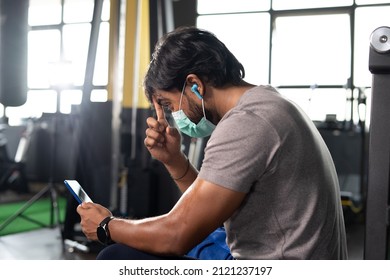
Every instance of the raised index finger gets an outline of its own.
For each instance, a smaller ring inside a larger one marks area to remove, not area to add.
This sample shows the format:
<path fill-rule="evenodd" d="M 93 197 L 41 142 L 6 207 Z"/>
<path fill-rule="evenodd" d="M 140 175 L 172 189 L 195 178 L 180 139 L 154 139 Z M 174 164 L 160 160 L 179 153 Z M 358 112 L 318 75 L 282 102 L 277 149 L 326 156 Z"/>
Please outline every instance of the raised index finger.
<path fill-rule="evenodd" d="M 152 101 L 153 99 L 153 104 L 156 111 L 157 118 L 158 122 L 160 120 L 166 120 L 165 114 L 163 109 L 161 105 L 159 104 L 158 103 L 155 97 L 153 95 Z"/>

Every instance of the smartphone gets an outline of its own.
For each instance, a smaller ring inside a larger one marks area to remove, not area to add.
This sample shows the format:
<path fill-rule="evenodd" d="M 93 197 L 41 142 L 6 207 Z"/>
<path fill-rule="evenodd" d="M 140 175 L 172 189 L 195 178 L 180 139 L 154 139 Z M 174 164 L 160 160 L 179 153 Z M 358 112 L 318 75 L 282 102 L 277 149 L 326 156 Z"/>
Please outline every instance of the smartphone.
<path fill-rule="evenodd" d="M 78 202 L 80 204 L 83 202 L 92 202 L 91 198 L 86 193 L 78 182 L 79 181 L 73 180 L 64 180 L 64 182 L 66 186 Z"/>

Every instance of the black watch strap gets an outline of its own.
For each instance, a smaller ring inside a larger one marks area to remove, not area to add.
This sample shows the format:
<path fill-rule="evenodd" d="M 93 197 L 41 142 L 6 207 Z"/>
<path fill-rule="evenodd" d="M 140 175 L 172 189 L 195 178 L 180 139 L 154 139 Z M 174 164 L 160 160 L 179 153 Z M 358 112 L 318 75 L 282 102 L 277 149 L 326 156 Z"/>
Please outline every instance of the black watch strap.
<path fill-rule="evenodd" d="M 106 245 L 111 244 L 113 243 L 111 239 L 110 232 L 108 226 L 109 222 L 115 218 L 112 216 L 108 216 L 101 221 L 98 227 L 97 232 L 98 238 L 100 242 Z"/>
<path fill-rule="evenodd" d="M 108 223 L 115 217 L 111 216 L 109 216 L 105 218 L 101 221 L 103 222 L 100 222 L 99 226 L 103 227 L 108 225 Z"/>

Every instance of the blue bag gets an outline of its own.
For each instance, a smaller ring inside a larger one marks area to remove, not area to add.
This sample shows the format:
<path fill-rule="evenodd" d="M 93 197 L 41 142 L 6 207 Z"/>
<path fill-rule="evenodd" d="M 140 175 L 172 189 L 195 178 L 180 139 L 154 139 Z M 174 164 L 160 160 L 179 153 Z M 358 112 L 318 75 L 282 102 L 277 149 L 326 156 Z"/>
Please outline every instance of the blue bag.
<path fill-rule="evenodd" d="M 202 260 L 232 260 L 234 259 L 230 252 L 230 250 L 226 243 L 226 233 L 224 227 L 219 227 L 201 242 L 187 253 L 187 256 Z"/>

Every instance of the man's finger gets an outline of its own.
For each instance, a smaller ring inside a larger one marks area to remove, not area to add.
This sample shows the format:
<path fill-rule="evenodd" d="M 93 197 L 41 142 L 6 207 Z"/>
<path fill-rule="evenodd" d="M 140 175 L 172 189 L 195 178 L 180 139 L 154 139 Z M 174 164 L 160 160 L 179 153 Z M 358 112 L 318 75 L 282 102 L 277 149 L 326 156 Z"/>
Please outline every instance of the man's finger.
<path fill-rule="evenodd" d="M 156 111 L 157 117 L 158 122 L 160 120 L 166 120 L 164 111 L 160 104 L 159 105 L 155 97 L 153 97 L 153 104 Z"/>

